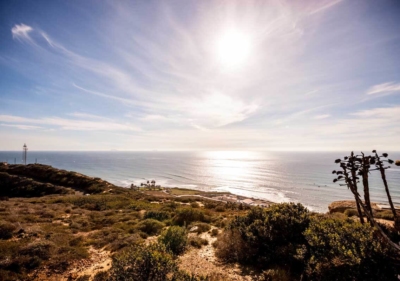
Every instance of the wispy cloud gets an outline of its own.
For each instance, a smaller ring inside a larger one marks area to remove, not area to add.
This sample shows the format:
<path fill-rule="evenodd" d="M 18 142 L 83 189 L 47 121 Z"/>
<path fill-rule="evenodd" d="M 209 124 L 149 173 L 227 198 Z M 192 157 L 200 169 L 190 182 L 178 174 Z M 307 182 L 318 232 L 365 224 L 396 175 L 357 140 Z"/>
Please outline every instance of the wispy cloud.
<path fill-rule="evenodd" d="M 338 4 L 344 0 L 333 0 L 335 1 L 330 1 L 326 3 L 322 3 L 322 5 L 312 10 L 311 11 L 309 14 L 310 15 L 318 13 L 328 9 Z"/>
<path fill-rule="evenodd" d="M 50 126 L 54 126 L 58 128 L 63 130 L 80 131 L 138 131 L 141 129 L 139 127 L 129 124 L 123 124 L 114 122 L 104 121 L 96 121 L 84 120 L 68 119 L 56 117 L 39 118 L 39 119 L 20 117 L 21 116 L 5 115 L 0 115 L 0 121 L 8 123 L 25 123 L 44 125 Z"/>
<path fill-rule="evenodd" d="M 187 105 L 189 114 L 192 120 L 192 124 L 202 127 L 218 127 L 233 123 L 242 121 L 246 119 L 258 109 L 257 104 L 247 104 L 239 99 L 236 99 L 219 93 L 215 93 L 210 95 L 207 95 L 202 99 L 194 101 Z"/>
<path fill-rule="evenodd" d="M 365 118 L 386 118 L 386 119 L 395 121 L 400 120 L 400 106 L 396 106 L 392 107 L 382 107 L 365 110 L 361 110 L 357 112 L 353 113 L 351 113 L 351 115 Z"/>
<path fill-rule="evenodd" d="M 0 124 L 2 126 L 16 128 L 23 130 L 30 130 L 37 129 L 41 129 L 41 127 L 37 126 L 24 125 L 20 124 L 7 124 L 1 123 L 3 124 Z"/>
<path fill-rule="evenodd" d="M 330 117 L 332 115 L 326 114 L 322 114 L 324 115 L 320 115 L 314 116 L 314 119 L 318 119 L 317 120 L 321 119 L 325 119 Z"/>
<path fill-rule="evenodd" d="M 388 82 L 386 83 L 384 83 L 372 86 L 373 87 L 369 88 L 366 94 L 369 95 L 384 95 L 393 94 L 397 92 L 400 93 L 400 83 Z"/>
<path fill-rule="evenodd" d="M 15 39 L 21 41 L 27 41 L 32 42 L 32 38 L 30 37 L 29 33 L 33 31 L 33 27 L 29 26 L 22 23 L 20 24 L 16 24 L 11 30 L 13 39 Z"/>
<path fill-rule="evenodd" d="M 67 115 L 80 118 L 84 118 L 100 120 L 112 120 L 109 118 L 105 117 L 91 114 L 79 112 L 72 112 L 74 113 L 70 113 Z"/>

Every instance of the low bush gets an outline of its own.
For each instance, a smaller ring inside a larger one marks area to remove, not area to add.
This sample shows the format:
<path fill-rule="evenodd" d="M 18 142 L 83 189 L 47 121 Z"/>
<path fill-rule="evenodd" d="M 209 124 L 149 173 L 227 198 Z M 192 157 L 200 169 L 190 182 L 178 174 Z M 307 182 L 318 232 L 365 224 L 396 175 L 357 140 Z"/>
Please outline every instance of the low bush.
<path fill-rule="evenodd" d="M 181 226 L 185 225 L 189 225 L 191 223 L 195 221 L 204 222 L 209 222 L 210 218 L 202 211 L 197 209 L 189 208 L 183 208 L 185 209 L 180 209 L 174 217 L 173 220 L 173 224 Z"/>
<path fill-rule="evenodd" d="M 146 219 L 142 221 L 141 221 L 137 224 L 137 228 L 141 231 L 149 235 L 158 235 L 161 231 L 162 229 L 165 225 L 161 222 L 157 220 L 153 219 Z"/>
<path fill-rule="evenodd" d="M 160 221 L 168 220 L 171 216 L 169 212 L 165 211 L 147 211 L 144 216 L 144 219 L 154 219 Z"/>
<path fill-rule="evenodd" d="M 96 273 L 93 279 L 93 281 L 107 281 L 109 277 L 109 276 L 108 272 L 104 271 L 100 271 Z"/>
<path fill-rule="evenodd" d="M 190 206 L 193 208 L 199 208 L 200 206 L 197 202 L 193 202 L 189 204 L 191 205 Z"/>
<path fill-rule="evenodd" d="M 32 257 L 35 256 L 39 257 L 41 259 L 46 260 L 50 258 L 51 256 L 51 250 L 55 248 L 55 246 L 53 243 L 46 241 L 39 241 L 37 242 L 33 242 L 29 244 L 25 247 L 20 250 L 20 254 L 30 256 Z"/>
<path fill-rule="evenodd" d="M 265 209 L 257 208 L 251 209 L 247 215 L 242 217 L 235 217 L 219 240 L 223 240 L 217 250 L 217 255 L 222 258 L 228 260 L 236 259 L 238 262 L 265 264 L 271 263 L 282 264 L 290 264 L 294 267 L 297 266 L 297 255 L 299 251 L 301 252 L 306 242 L 302 234 L 308 226 L 310 220 L 308 210 L 300 204 L 277 204 Z"/>
<path fill-rule="evenodd" d="M 210 225 L 206 223 L 203 223 L 199 222 L 201 223 L 195 223 L 191 224 L 190 228 L 191 227 L 196 227 L 196 231 L 195 232 L 199 234 L 205 232 L 209 231 L 211 228 L 211 226 Z"/>
<path fill-rule="evenodd" d="M 351 217 L 355 216 L 358 217 L 358 211 L 355 209 L 348 209 L 347 210 L 346 209 L 344 213 L 347 217 Z"/>
<path fill-rule="evenodd" d="M 75 280 L 78 281 L 89 281 L 90 279 L 90 275 L 84 275 L 79 277 Z"/>
<path fill-rule="evenodd" d="M 244 264 L 254 264 L 263 269 L 271 267 L 284 267 L 290 269 L 288 275 L 293 276 L 297 276 L 303 271 L 305 266 L 306 242 L 303 233 L 309 225 L 310 218 L 308 210 L 300 204 L 276 204 L 266 209 L 258 208 L 253 208 L 244 216 L 235 217 L 220 236 L 215 244 L 217 257 L 229 262 L 238 262 Z"/>
<path fill-rule="evenodd" d="M 16 226 L 15 225 L 8 222 L 2 221 L 0 221 L 0 239 L 9 239 L 13 236 L 13 232 L 16 230 Z"/>
<path fill-rule="evenodd" d="M 161 244 L 165 245 L 166 249 L 172 252 L 173 254 L 178 255 L 182 254 L 185 250 L 187 245 L 187 233 L 185 229 L 181 227 L 177 226 L 172 226 L 165 230 L 158 239 L 158 240 Z"/>
<path fill-rule="evenodd" d="M 190 245 L 196 248 L 201 248 L 203 246 L 208 245 L 208 240 L 198 237 L 190 237 L 189 240 L 188 239 Z"/>
<path fill-rule="evenodd" d="M 376 218 L 388 220 L 392 220 L 393 222 L 394 218 L 392 211 L 388 210 L 384 210 L 386 211 L 377 212 L 374 216 Z"/>
<path fill-rule="evenodd" d="M 310 256 L 308 263 L 306 272 L 310 280 L 397 280 L 398 271 L 389 258 L 392 254 L 389 249 L 385 246 L 375 234 L 375 230 L 367 224 L 362 224 L 351 219 L 345 220 L 338 220 L 326 218 L 312 220 L 309 227 L 305 232 L 305 236 L 307 240 Z"/>
<path fill-rule="evenodd" d="M 211 230 L 211 236 L 213 236 L 213 237 L 218 235 L 219 233 L 218 229 L 216 228 L 215 228 Z"/>
<path fill-rule="evenodd" d="M 378 222 L 377 224 L 378 224 L 383 231 L 389 238 L 389 239 L 395 243 L 399 243 L 400 241 L 400 232 L 398 231 L 393 227 L 383 223 Z"/>
<path fill-rule="evenodd" d="M 177 271 L 177 265 L 172 255 L 166 249 L 164 245 L 155 243 L 148 246 L 140 245 L 133 247 L 126 248 L 119 253 L 113 256 L 112 261 L 112 266 L 110 272 L 110 281 L 124 281 L 128 280 L 143 281 L 160 281 L 173 280 L 170 275 Z"/>
<path fill-rule="evenodd" d="M 283 268 L 276 267 L 274 268 L 273 268 L 263 271 L 259 279 L 257 280 L 262 281 L 291 281 L 293 280 L 291 276 L 288 274 L 288 270 L 287 270 Z"/>

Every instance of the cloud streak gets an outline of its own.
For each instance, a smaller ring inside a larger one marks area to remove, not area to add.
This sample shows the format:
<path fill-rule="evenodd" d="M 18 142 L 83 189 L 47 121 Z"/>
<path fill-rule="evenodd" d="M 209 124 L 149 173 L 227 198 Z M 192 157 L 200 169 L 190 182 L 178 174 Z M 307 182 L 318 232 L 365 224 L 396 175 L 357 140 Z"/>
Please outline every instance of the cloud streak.
<path fill-rule="evenodd" d="M 4 123 L 0 124 L 0 126 L 15 128 L 23 130 L 29 130 L 40 129 L 43 127 L 35 126 L 26 125 L 16 124 L 5 124 Z"/>
<path fill-rule="evenodd" d="M 387 95 L 396 93 L 400 93 L 400 83 L 388 82 L 386 83 L 384 83 L 372 86 L 373 87 L 369 88 L 366 94 L 369 95 Z"/>
<path fill-rule="evenodd" d="M 0 115 L 0 122 L 13 123 L 36 124 L 44 126 L 53 126 L 57 128 L 62 130 L 79 131 L 140 131 L 140 128 L 133 125 L 128 124 L 124 124 L 106 121 L 98 121 L 84 120 L 68 119 L 56 117 L 49 117 L 36 119 L 10 115 Z M 12 126 L 22 128 L 21 126 L 25 126 L 27 125 L 15 124 L 11 124 L 8 126 Z M 30 126 L 31 129 L 37 129 L 41 127 Z"/>

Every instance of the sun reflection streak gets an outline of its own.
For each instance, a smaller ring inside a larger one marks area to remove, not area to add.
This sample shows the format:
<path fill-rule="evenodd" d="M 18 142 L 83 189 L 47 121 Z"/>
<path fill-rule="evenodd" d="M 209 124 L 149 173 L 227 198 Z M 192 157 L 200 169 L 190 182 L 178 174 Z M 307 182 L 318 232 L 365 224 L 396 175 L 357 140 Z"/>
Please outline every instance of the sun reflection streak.
<path fill-rule="evenodd" d="M 209 164 L 207 167 L 207 172 L 214 177 L 220 179 L 220 182 L 231 182 L 233 179 L 238 181 L 250 178 L 255 171 L 256 166 L 253 160 L 259 159 L 256 152 L 240 151 L 212 151 L 210 152 L 206 152 L 206 157 L 208 158 Z"/>

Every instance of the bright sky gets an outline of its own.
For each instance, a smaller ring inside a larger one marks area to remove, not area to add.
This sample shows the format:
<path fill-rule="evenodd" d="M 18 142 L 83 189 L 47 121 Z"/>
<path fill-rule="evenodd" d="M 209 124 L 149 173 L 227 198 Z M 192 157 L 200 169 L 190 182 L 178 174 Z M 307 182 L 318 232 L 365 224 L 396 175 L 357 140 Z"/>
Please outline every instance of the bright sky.
<path fill-rule="evenodd" d="M 0 2 L 0 150 L 21 150 L 25 141 L 31 150 L 345 150 L 400 150 L 400 2 L 396 0 L 373 0 L 230 1 L 110 1 L 27 1 L 12 0 Z"/>

